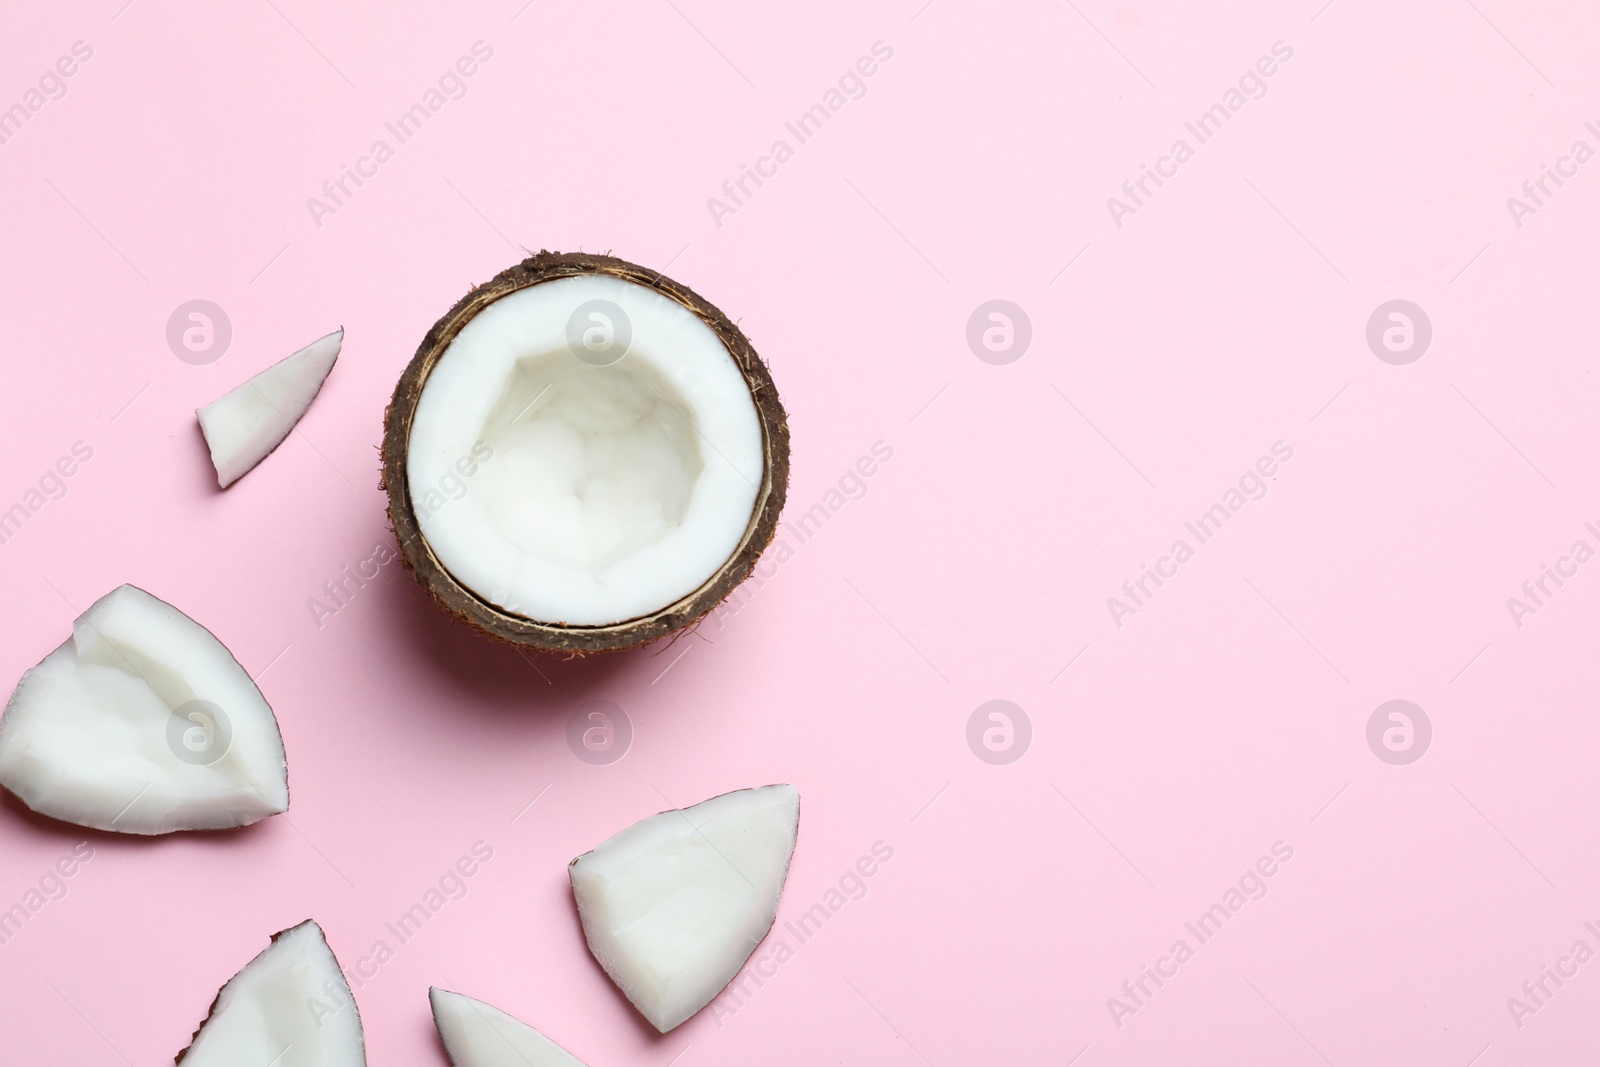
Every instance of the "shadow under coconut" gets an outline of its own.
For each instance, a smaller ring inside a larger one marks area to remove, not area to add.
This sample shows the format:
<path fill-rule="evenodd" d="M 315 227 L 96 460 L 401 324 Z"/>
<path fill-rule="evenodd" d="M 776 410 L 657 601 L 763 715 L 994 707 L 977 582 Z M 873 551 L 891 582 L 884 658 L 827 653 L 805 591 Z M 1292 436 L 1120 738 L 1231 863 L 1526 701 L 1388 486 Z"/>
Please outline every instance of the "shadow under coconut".
<path fill-rule="evenodd" d="M 425 993 L 423 1000 L 429 1004 L 425 1016 L 412 1020 L 412 1027 L 415 1031 L 415 1045 L 430 1045 L 438 1051 L 438 1062 L 447 1064 L 452 1062 L 432 1015 L 431 1000 Z M 463 992 L 447 985 L 443 985 L 438 982 L 433 982 L 429 985 L 446 989 L 452 992 Z"/>
<path fill-rule="evenodd" d="M 600 689 L 641 678 L 647 683 L 666 664 L 657 658 L 672 645 L 667 639 L 648 646 L 569 659 L 556 654 L 516 647 L 485 636 L 445 613 L 403 568 L 376 590 L 378 603 L 375 613 L 396 647 L 405 649 L 412 658 L 428 662 L 461 692 L 460 710 L 525 715 L 530 710 L 562 714 Z"/>

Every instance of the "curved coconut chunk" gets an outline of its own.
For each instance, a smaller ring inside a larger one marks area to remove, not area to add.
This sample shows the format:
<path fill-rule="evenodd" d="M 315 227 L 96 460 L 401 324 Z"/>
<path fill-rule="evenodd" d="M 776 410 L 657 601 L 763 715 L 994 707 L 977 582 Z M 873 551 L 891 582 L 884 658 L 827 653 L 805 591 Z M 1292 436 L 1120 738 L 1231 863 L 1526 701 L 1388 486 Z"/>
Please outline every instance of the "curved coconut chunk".
<path fill-rule="evenodd" d="M 215 401 L 196 411 L 221 488 L 226 488 L 256 466 L 284 440 L 311 405 L 335 363 L 342 347 L 343 327 L 278 362 Z"/>
<path fill-rule="evenodd" d="M 732 792 L 684 809 L 665 812 L 640 821 L 571 863 L 569 874 L 588 945 L 595 958 L 637 1009 L 664 1034 L 709 1004 L 736 974 L 771 928 L 796 841 L 800 798 L 794 787 L 780 784 Z"/>
<path fill-rule="evenodd" d="M 428 992 L 434 1019 L 452 1067 L 584 1067 L 583 1063 L 535 1029 L 490 1005 L 466 996 L 434 987 Z"/>
<path fill-rule="evenodd" d="M 362 1024 L 354 999 L 319 925 L 310 920 L 273 936 L 272 943 L 223 986 L 189 1048 L 176 1058 L 185 1067 L 364 1067 L 366 1062 Z"/>
<path fill-rule="evenodd" d="M 0 783 L 37 813 L 99 830 L 138 834 L 240 827 L 288 809 L 287 769 L 282 738 L 272 710 L 245 670 L 215 636 L 181 611 L 133 585 L 123 585 L 99 600 L 74 622 L 73 636 L 22 677 L 0 720 Z"/>
<path fill-rule="evenodd" d="M 747 380 L 721 339 L 699 316 L 654 289 L 610 275 L 584 274 L 522 288 L 489 304 L 463 327 L 434 366 L 418 399 L 407 447 L 407 481 L 420 528 L 437 560 L 462 584 L 497 607 L 535 621 L 588 626 L 613 624 L 657 612 L 699 589 L 736 552 L 752 519 L 765 462 L 761 423 Z"/>

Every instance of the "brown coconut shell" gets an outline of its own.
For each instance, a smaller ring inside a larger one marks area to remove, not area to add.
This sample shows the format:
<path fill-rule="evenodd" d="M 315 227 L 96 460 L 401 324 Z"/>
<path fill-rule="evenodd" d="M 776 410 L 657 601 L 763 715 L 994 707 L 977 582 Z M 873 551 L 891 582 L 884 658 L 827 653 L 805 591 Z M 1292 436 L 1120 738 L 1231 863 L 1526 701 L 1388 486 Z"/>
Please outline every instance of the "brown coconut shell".
<path fill-rule="evenodd" d="M 788 421 L 769 372 L 743 333 L 715 306 L 684 285 L 644 267 L 611 256 L 541 251 L 468 292 L 430 329 L 398 382 L 386 413 L 382 460 L 389 515 L 405 565 L 439 607 L 484 635 L 520 646 L 574 655 L 629 648 L 662 638 L 688 627 L 714 609 L 751 571 L 774 535 L 787 492 L 790 462 Z M 759 417 L 763 439 L 763 471 L 752 516 L 736 549 L 720 568 L 690 594 L 647 615 L 604 626 L 574 625 L 520 616 L 487 601 L 457 581 L 433 553 L 418 524 L 407 474 L 407 451 L 416 409 L 431 371 L 463 327 L 492 302 L 530 285 L 585 274 L 611 275 L 654 290 L 682 305 L 706 323 L 723 343 L 746 380 Z"/>

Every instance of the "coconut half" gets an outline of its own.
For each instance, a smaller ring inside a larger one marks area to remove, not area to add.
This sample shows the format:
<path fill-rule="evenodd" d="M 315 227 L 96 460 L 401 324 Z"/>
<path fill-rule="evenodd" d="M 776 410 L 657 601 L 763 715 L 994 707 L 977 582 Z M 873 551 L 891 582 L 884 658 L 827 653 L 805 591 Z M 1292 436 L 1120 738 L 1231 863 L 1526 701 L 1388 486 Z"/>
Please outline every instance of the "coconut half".
<path fill-rule="evenodd" d="M 319 925 L 310 920 L 272 936 L 272 943 L 223 986 L 189 1047 L 175 1058 L 183 1067 L 366 1067 L 362 1022 L 352 994 Z"/>
<path fill-rule="evenodd" d="M 319 393 L 341 350 L 344 332 L 341 328 L 278 362 L 196 412 L 221 488 L 227 488 L 257 465 L 284 441 Z"/>
<path fill-rule="evenodd" d="M 460 994 L 433 987 L 428 993 L 434 1020 L 452 1067 L 584 1067 L 583 1063 L 535 1029 L 491 1005 Z"/>
<path fill-rule="evenodd" d="M 438 604 L 481 631 L 518 644 L 577 654 L 633 646 L 681 629 L 707 613 L 747 576 L 775 530 L 788 482 L 788 428 L 768 371 L 737 327 L 699 295 L 659 274 L 612 257 L 541 252 L 467 294 L 430 331 L 397 386 L 387 417 L 383 454 L 390 515 L 407 565 Z"/>
<path fill-rule="evenodd" d="M 792 786 L 779 784 L 728 793 L 684 809 L 665 812 L 640 821 L 570 863 L 569 876 L 588 945 L 598 963 L 646 1019 L 665 1034 L 709 1004 L 735 976 L 772 927 L 797 838 L 800 797 Z"/>
<path fill-rule="evenodd" d="M 181 611 L 133 585 L 123 585 L 100 599 L 75 621 L 71 637 L 21 678 L 0 720 L 0 783 L 37 813 L 86 827 L 135 835 L 235 828 L 287 810 L 289 802 L 284 746 L 274 713 L 249 675 L 215 636 Z"/>

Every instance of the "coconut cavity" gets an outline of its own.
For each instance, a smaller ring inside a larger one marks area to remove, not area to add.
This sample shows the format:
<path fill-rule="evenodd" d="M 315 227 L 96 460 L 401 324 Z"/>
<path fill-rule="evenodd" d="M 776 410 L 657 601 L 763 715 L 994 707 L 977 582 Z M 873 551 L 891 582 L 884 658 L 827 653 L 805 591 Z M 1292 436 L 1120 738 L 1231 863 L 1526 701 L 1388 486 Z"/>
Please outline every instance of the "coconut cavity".
<path fill-rule="evenodd" d="M 498 636 L 538 646 L 579 651 L 636 644 L 681 627 L 709 610 L 748 573 L 774 529 L 787 478 L 787 427 L 768 375 L 737 328 L 695 294 L 639 267 L 606 257 L 539 254 L 473 292 L 435 326 L 397 389 L 385 444 L 385 475 L 402 550 L 425 587 L 449 610 Z"/>
<path fill-rule="evenodd" d="M 704 467 L 690 404 L 660 370 L 641 359 L 597 368 L 557 351 L 518 360 L 479 437 L 504 462 L 485 465 L 482 475 L 483 513 L 495 531 L 525 554 L 542 557 L 575 572 L 598 574 L 634 552 L 661 541 L 682 524 Z"/>

